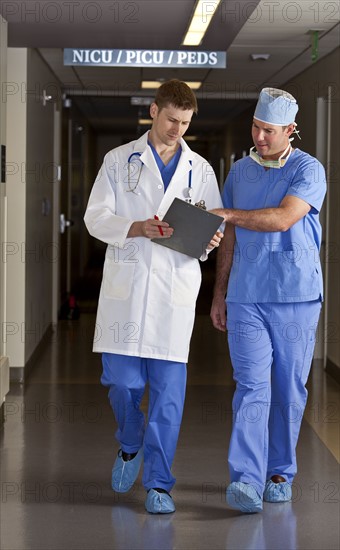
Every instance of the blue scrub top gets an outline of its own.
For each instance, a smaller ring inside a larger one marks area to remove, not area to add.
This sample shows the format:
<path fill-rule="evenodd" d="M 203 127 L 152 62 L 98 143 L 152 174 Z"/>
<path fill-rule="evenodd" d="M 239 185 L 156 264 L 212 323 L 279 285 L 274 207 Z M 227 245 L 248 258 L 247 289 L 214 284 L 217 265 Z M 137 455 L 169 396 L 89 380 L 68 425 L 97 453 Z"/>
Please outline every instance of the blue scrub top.
<path fill-rule="evenodd" d="M 228 284 L 227 301 L 245 303 L 280 302 L 298 302 L 322 299 L 323 293 L 323 282 L 319 254 L 321 242 L 321 229 L 319 214 L 326 191 L 326 181 L 324 168 L 315 158 L 296 148 L 282 169 L 265 169 L 249 157 L 239 160 L 232 166 L 225 183 L 222 195 L 223 204 L 227 208 L 250 210 L 263 208 L 278 207 L 286 195 L 297 196 L 312 206 L 310 212 L 285 232 L 257 232 L 235 226 L 236 239 L 233 262 Z"/>
<path fill-rule="evenodd" d="M 177 151 L 168 163 L 169 164 L 165 165 L 156 150 L 153 146 L 149 140 L 148 143 L 152 151 L 157 165 L 161 174 L 164 186 L 164 190 L 166 190 L 172 178 L 172 177 L 176 170 L 182 151 L 181 146 Z"/>

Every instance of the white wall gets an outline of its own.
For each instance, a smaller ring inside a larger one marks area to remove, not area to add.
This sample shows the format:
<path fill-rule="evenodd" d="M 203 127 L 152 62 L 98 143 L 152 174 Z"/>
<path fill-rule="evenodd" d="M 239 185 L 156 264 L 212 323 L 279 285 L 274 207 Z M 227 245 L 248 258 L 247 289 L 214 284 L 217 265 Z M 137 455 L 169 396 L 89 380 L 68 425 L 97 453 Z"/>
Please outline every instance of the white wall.
<path fill-rule="evenodd" d="M 13 378 L 17 378 L 15 369 L 23 369 L 43 338 L 52 322 L 52 296 L 53 262 L 57 260 L 58 250 L 53 241 L 53 186 L 55 182 L 56 170 L 54 163 L 54 102 L 43 103 L 43 90 L 53 90 L 59 98 L 58 84 L 36 51 L 22 48 L 8 48 L 8 82 L 12 83 L 12 93 L 8 96 L 7 111 L 8 167 L 8 240 L 11 244 L 8 252 L 7 323 L 8 321 L 7 348 Z"/>
<path fill-rule="evenodd" d="M 0 264 L 0 324 L 1 330 L 0 335 L 0 407 L 2 406 L 9 389 L 9 366 L 4 335 L 6 318 L 6 280 L 7 270 L 3 255 L 1 255 Z M 7 23 L 0 15 L 0 89 L 5 90 L 7 79 Z M 5 246 L 7 238 L 7 206 L 6 183 L 0 172 L 0 242 L 2 247 Z M 7 109 L 6 102 L 2 100 L 0 102 L 0 142 L 1 146 L 6 146 L 6 113 Z M 1 162 L 0 167 L 3 167 Z"/>
<path fill-rule="evenodd" d="M 8 223 L 6 253 L 7 275 L 7 329 L 6 340 L 10 366 L 23 367 L 25 363 L 25 345 L 22 332 L 25 321 L 25 283 L 26 267 L 22 257 L 22 247 L 25 243 L 26 235 L 26 183 L 25 174 L 27 138 L 26 133 L 26 102 L 22 95 L 23 87 L 27 80 L 27 49 L 14 49 L 8 48 L 7 98 L 7 181 Z"/>
<path fill-rule="evenodd" d="M 29 359 L 52 322 L 52 284 L 53 264 L 58 260 L 58 246 L 53 240 L 53 187 L 56 182 L 56 167 L 54 163 L 54 101 L 47 101 L 44 106 L 42 97 L 45 89 L 47 95 L 53 94 L 57 95 L 57 86 L 52 75 L 35 50 L 29 49 L 27 53 L 27 90 L 28 90 L 26 106 L 27 125 L 26 174 L 26 245 L 25 264 L 26 268 L 25 317 L 25 365 Z"/>

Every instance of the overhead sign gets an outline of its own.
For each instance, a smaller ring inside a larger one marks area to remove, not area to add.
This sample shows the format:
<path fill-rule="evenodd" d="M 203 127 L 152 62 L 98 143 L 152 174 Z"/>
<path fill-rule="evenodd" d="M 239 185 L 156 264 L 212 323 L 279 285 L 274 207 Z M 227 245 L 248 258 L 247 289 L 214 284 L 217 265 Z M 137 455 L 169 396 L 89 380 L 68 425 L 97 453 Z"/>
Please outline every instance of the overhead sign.
<path fill-rule="evenodd" d="M 169 50 L 150 50 L 116 49 L 74 49 L 68 48 L 64 50 L 64 65 L 81 66 L 111 66 L 134 67 L 193 68 L 226 68 L 226 52 L 216 51 Z"/>

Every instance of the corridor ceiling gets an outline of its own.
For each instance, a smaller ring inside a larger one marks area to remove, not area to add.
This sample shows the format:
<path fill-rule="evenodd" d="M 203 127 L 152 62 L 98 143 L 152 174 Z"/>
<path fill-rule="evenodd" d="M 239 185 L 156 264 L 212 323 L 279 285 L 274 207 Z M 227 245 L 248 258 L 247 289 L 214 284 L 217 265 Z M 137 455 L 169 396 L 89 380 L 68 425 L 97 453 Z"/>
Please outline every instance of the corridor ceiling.
<path fill-rule="evenodd" d="M 166 80 L 170 78 L 203 82 L 197 93 L 200 112 L 191 125 L 191 130 L 202 135 L 213 135 L 235 115 L 253 104 L 261 88 L 266 85 L 280 87 L 314 63 L 312 56 L 314 31 L 318 31 L 318 47 L 313 51 L 318 60 L 339 46 L 340 0 L 251 0 L 223 0 L 217 9 L 202 44 L 197 47 L 185 47 L 181 44 L 197 0 L 119 0 L 71 1 L 61 0 L 29 1 L 2 0 L 0 12 L 8 23 L 8 47 L 36 48 L 59 82 L 65 94 L 75 102 L 96 131 L 107 132 L 136 131 L 138 117 L 148 115 L 148 107 L 131 106 L 131 97 L 152 97 L 154 92 L 141 89 L 141 80 Z M 130 49 L 227 51 L 227 67 L 223 69 L 190 69 L 63 66 L 63 48 Z M 215 0 L 206 1 L 207 10 L 215 9 Z M 289 89 L 298 98 L 307 90 Z M 321 96 L 326 93 L 326 89 L 318 91 Z M 327 75 L 331 84 L 333 75 Z M 260 56 L 255 61 L 251 55 Z"/>

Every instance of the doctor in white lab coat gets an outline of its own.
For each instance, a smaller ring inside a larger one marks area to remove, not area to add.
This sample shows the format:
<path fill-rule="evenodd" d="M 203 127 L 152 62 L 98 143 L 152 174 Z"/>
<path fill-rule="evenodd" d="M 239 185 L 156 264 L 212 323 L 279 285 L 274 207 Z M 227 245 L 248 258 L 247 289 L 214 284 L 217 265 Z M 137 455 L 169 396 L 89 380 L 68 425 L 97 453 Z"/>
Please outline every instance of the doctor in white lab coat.
<path fill-rule="evenodd" d="M 190 149 L 182 138 L 197 107 L 195 95 L 186 84 L 172 79 L 161 86 L 150 108 L 150 114 L 153 121 L 151 130 L 137 140 L 116 148 L 107 154 L 92 189 L 84 219 L 90 234 L 108 244 L 105 260 L 97 316 L 94 351 L 103 353 L 103 368 L 102 383 L 109 388 L 109 396 L 118 426 L 116 434 L 120 447 L 112 472 L 112 486 L 115 491 L 126 492 L 132 487 L 144 457 L 143 484 L 147 491 L 146 509 L 151 513 L 169 513 L 176 509 L 169 492 L 176 481 L 171 472 L 183 410 L 186 380 L 186 365 L 194 320 L 196 301 L 201 281 L 201 273 L 198 260 L 150 241 L 155 237 L 169 238 L 174 230 L 162 218 L 175 197 L 195 203 L 203 199 L 208 209 L 221 207 L 221 199 L 215 175 L 209 163 Z M 145 390 L 145 383 L 149 383 L 149 405 L 147 426 L 139 407 Z M 219 245 L 222 233 L 217 232 L 201 259 L 205 260 L 209 250 Z"/>

